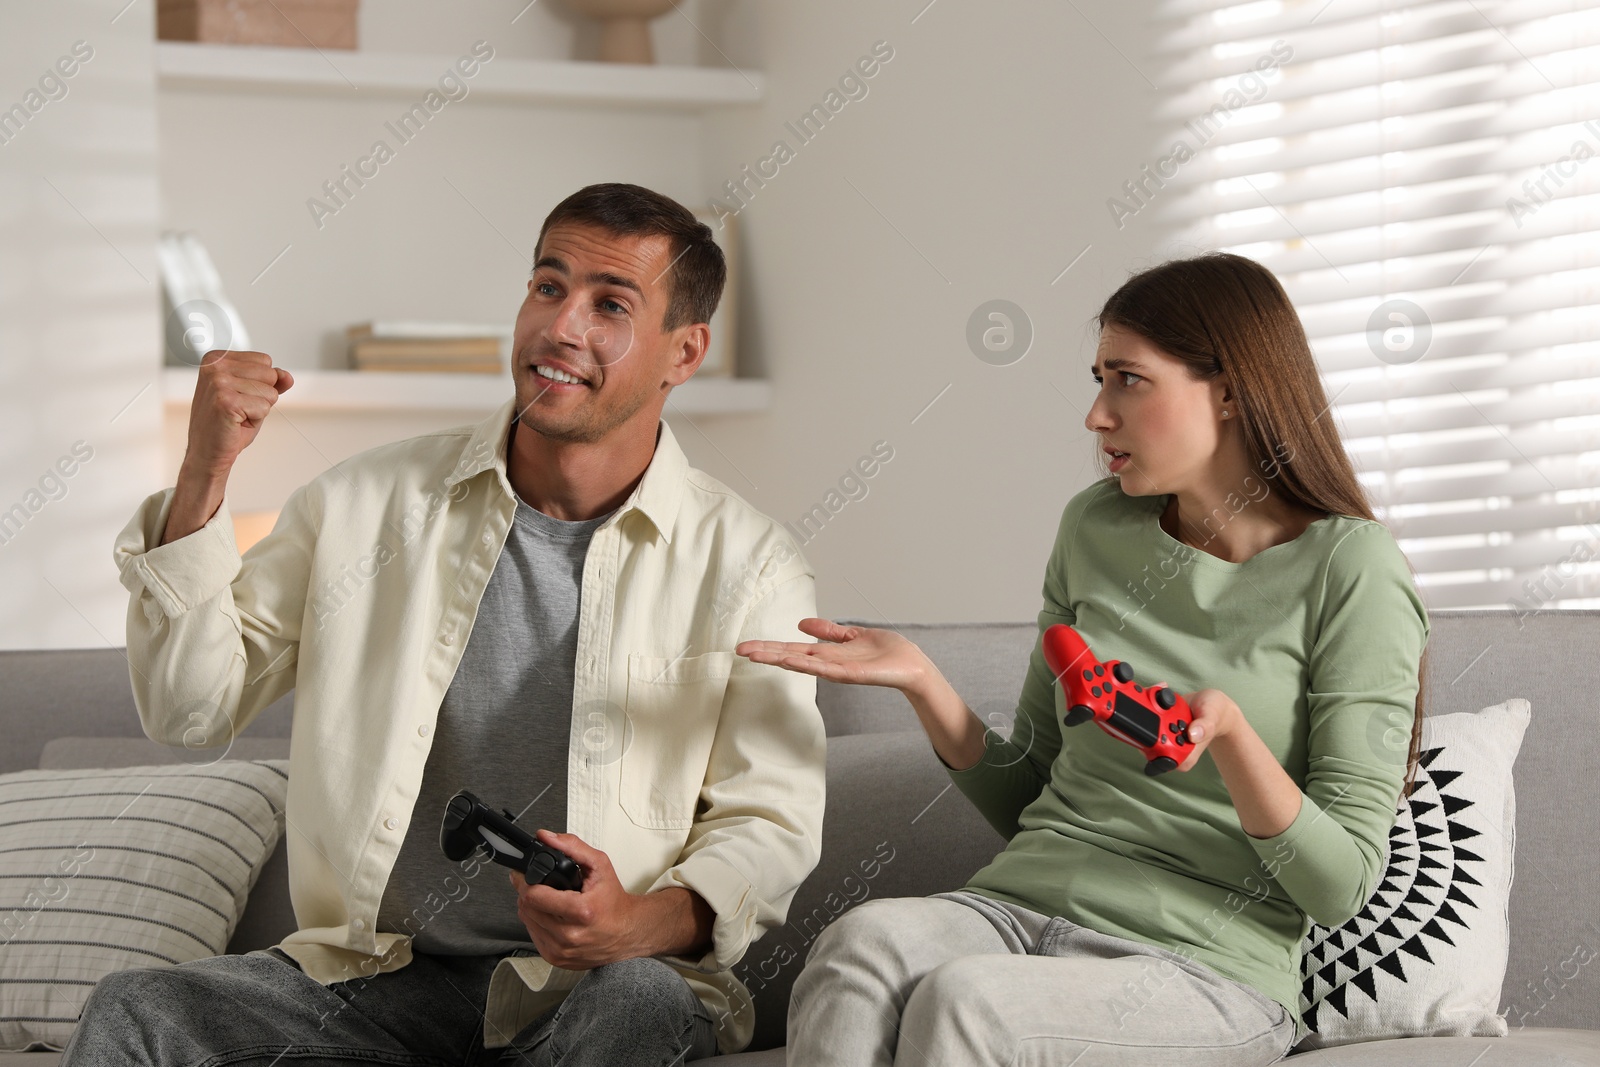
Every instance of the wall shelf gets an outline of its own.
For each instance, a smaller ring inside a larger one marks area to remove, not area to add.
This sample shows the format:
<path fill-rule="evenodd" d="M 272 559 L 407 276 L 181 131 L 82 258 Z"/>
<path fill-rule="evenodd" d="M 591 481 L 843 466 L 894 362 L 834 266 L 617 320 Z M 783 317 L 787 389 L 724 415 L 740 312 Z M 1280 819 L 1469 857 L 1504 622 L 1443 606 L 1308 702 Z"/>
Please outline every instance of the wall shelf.
<path fill-rule="evenodd" d="M 289 411 L 319 411 L 414 412 L 443 410 L 488 413 L 513 395 L 510 376 L 437 373 L 391 373 L 289 368 L 296 382 L 278 401 Z M 669 417 L 680 413 L 690 415 L 747 413 L 767 410 L 771 400 L 771 384 L 764 379 L 696 377 L 673 390 L 664 413 Z M 164 405 L 188 410 L 197 384 L 198 369 L 166 366 L 161 373 Z"/>
<path fill-rule="evenodd" d="M 451 68 L 456 56 L 223 45 L 165 41 L 155 44 L 159 88 L 242 88 L 358 99 L 363 93 L 422 97 Z M 765 78 L 758 72 L 719 68 L 543 60 L 501 57 L 481 66 L 477 74 L 467 81 L 471 91 L 468 100 L 483 97 L 536 101 L 698 111 L 718 107 L 759 103 L 765 92 Z"/>

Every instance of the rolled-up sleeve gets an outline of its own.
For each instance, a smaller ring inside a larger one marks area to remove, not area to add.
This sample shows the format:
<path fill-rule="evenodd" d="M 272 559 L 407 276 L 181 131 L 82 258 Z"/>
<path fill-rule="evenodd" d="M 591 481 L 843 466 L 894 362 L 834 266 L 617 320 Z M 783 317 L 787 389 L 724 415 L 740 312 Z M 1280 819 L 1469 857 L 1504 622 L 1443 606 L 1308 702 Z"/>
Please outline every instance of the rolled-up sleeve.
<path fill-rule="evenodd" d="M 702 896 L 715 914 L 711 948 L 699 960 L 673 959 L 691 970 L 714 973 L 734 966 L 757 938 L 784 923 L 793 894 L 819 861 L 825 796 L 826 742 L 814 677 L 735 656 L 699 799 L 699 810 L 677 862 L 657 879 L 649 891 L 678 886 Z M 799 619 L 816 615 L 814 580 L 809 573 L 798 573 L 777 583 L 753 604 L 741 628 L 741 639 L 811 640 L 796 627 Z"/>
<path fill-rule="evenodd" d="M 1268 838 L 1248 838 L 1267 871 L 1306 914 L 1321 925 L 1338 926 L 1357 914 L 1371 896 L 1381 870 L 1406 771 L 1419 682 L 1420 659 L 1430 631 L 1430 621 L 1404 557 L 1386 528 L 1375 522 L 1348 533 L 1331 555 L 1326 573 L 1318 634 L 1309 668 L 1307 765 L 1299 814 L 1283 832 Z"/>
<path fill-rule="evenodd" d="M 205 749 L 225 746 L 263 709 L 294 686 L 296 659 L 316 531 L 306 487 L 292 494 L 272 531 L 242 557 L 237 550 L 227 501 L 199 530 L 161 545 L 175 490 L 169 488 L 148 496 L 115 540 L 113 553 L 120 580 L 130 595 L 125 631 L 132 689 L 145 734 L 168 745 Z"/>

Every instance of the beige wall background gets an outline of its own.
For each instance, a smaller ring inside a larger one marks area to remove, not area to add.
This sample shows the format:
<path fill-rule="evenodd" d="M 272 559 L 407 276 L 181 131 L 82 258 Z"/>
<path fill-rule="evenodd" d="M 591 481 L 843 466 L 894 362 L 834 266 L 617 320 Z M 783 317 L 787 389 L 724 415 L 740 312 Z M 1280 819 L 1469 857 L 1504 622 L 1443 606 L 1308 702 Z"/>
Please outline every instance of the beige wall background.
<path fill-rule="evenodd" d="M 818 572 L 819 610 L 828 615 L 899 621 L 1029 620 L 1037 613 L 1045 560 L 1065 501 L 1096 478 L 1096 442 L 1082 424 L 1094 393 L 1092 316 L 1130 270 L 1153 262 L 1163 237 L 1146 212 L 1119 231 L 1104 204 L 1151 156 L 1162 129 L 1152 118 L 1159 96 L 1145 76 L 1149 3 L 911 3 L 750 5 L 751 22 L 732 38 L 741 59 L 766 69 L 772 89 L 763 107 L 714 121 L 707 133 L 708 186 L 716 190 L 790 136 L 784 126 L 820 101 L 850 65 L 882 39 L 895 49 L 863 99 L 849 103 L 742 211 L 749 304 L 742 347 L 759 355 L 775 384 L 773 409 L 767 416 L 720 420 L 684 437 L 698 462 L 777 518 L 796 521 L 878 440 L 890 441 L 895 456 L 870 482 L 866 499 L 849 502 L 803 550 Z M 967 345 L 968 320 L 981 303 L 1007 299 L 1025 311 L 1034 333 L 1027 355 L 1007 367 L 986 364 Z"/>

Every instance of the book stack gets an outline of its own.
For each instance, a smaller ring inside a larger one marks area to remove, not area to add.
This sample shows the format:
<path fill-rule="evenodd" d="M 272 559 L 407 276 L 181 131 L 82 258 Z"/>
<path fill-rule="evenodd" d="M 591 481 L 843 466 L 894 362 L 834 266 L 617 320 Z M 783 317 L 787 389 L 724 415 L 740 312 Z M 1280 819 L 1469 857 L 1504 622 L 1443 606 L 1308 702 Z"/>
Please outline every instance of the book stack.
<path fill-rule="evenodd" d="M 504 333 L 492 327 L 444 323 L 416 322 L 369 322 L 347 328 L 352 368 L 359 371 L 468 373 L 499 374 L 503 371 L 502 350 Z"/>

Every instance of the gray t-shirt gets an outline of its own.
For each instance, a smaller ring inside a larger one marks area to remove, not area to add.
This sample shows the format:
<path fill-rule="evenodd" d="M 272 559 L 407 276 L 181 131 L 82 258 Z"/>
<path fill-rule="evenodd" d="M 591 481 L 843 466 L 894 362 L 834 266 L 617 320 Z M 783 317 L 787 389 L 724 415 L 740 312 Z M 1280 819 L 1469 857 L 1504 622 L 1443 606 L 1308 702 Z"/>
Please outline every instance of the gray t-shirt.
<path fill-rule="evenodd" d="M 508 809 L 531 835 L 538 828 L 566 832 L 567 773 L 582 572 L 592 534 L 610 515 L 575 522 L 552 518 L 518 500 L 514 521 L 479 606 L 461 661 L 443 700 L 412 819 L 380 903 L 377 931 L 412 934 L 414 950 L 441 955 L 494 955 L 531 947 L 531 940 L 516 911 L 516 893 L 509 881 L 510 868 L 484 861 L 451 862 L 440 849 L 440 828 L 446 803 L 458 790 L 469 789 L 495 810 Z"/>

